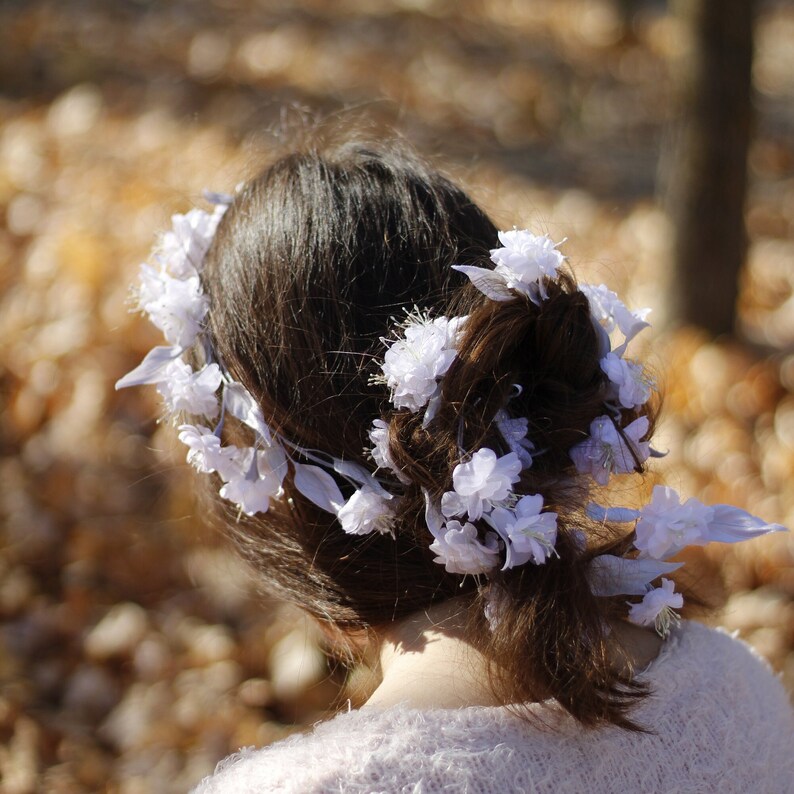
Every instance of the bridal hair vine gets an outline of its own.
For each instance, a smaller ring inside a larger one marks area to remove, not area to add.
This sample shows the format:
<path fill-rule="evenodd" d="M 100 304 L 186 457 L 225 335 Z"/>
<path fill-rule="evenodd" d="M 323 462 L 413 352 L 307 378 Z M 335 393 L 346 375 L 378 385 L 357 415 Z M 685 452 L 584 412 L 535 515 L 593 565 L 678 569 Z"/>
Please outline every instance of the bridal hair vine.
<path fill-rule="evenodd" d="M 374 469 L 296 444 L 270 428 L 257 401 L 242 384 L 234 380 L 214 354 L 205 323 L 210 303 L 201 286 L 202 266 L 218 225 L 234 197 L 206 192 L 212 212 L 196 209 L 172 217 L 172 227 L 155 246 L 151 264 L 142 264 L 134 303 L 164 335 L 168 345 L 154 347 L 139 365 L 116 383 L 116 389 L 153 383 L 163 398 L 169 416 L 192 415 L 197 421 L 178 425 L 178 438 L 188 447 L 187 461 L 200 472 L 219 474 L 221 496 L 249 516 L 264 512 L 284 495 L 283 480 L 291 468 L 294 488 L 321 509 L 335 516 L 344 532 L 352 535 L 393 534 L 401 488 L 411 483 L 390 454 L 388 421 L 376 417 L 369 431 Z M 425 517 L 435 561 L 451 573 L 478 576 L 527 564 L 541 565 L 556 554 L 557 514 L 544 509 L 543 495 L 513 489 L 539 453 L 528 436 L 528 418 L 512 416 L 502 407 L 492 419 L 509 452 L 501 455 L 487 446 L 473 451 L 463 449 L 452 472 L 451 489 L 436 499 L 424 488 Z M 638 510 L 588 505 L 590 520 L 636 523 L 632 556 L 599 555 L 591 563 L 591 587 L 596 596 L 642 596 L 641 602 L 630 602 L 629 619 L 666 635 L 684 601 L 666 577 L 657 588 L 651 583 L 681 566 L 667 559 L 687 545 L 702 545 L 711 541 L 734 542 L 785 529 L 727 505 L 706 506 L 692 498 L 682 504 L 673 489 L 656 486 L 651 503 Z M 600 366 L 605 375 L 604 414 L 591 421 L 589 436 L 568 451 L 576 470 L 605 486 L 612 475 L 633 472 L 654 452 L 646 440 L 650 422 L 643 415 L 622 428 L 620 416 L 647 403 L 654 387 L 641 365 L 624 357 L 629 342 L 646 327 L 648 310 L 630 311 L 608 287 L 581 284 L 600 342 Z M 442 380 L 454 361 L 468 317 L 437 317 L 414 308 L 391 339 L 383 339 L 386 349 L 373 382 L 387 387 L 394 409 L 423 414 L 422 423 L 427 429 L 440 407 Z M 551 238 L 516 229 L 499 233 L 500 246 L 489 252 L 495 267 L 453 266 L 490 300 L 499 303 L 523 298 L 540 307 L 565 258 Z M 254 444 L 244 447 L 222 443 L 222 431 L 229 415 L 252 430 Z M 345 499 L 338 483 L 341 479 L 353 489 Z"/>

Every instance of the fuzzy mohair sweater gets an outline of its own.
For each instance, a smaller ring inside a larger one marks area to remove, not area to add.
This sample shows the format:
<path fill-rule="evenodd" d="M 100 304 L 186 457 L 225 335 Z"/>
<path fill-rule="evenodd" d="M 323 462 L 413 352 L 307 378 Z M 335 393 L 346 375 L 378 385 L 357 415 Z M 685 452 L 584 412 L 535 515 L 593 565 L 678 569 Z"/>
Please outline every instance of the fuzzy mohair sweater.
<path fill-rule="evenodd" d="M 500 707 L 421 710 L 398 706 L 384 710 L 366 709 L 345 713 L 315 727 L 311 733 L 295 736 L 260 750 L 245 749 L 221 762 L 213 775 L 201 781 L 192 794 L 262 794 L 267 791 L 312 794 L 426 794 L 448 792 L 476 794 L 522 792 L 557 794 L 652 793 L 789 794 L 794 791 L 794 712 L 783 687 L 766 664 L 748 646 L 727 633 L 687 621 L 671 634 L 660 655 L 638 678 L 651 684 L 652 694 L 633 712 L 635 720 L 653 733 L 632 733 L 612 727 L 585 730 L 553 703 L 532 705 L 538 724 L 527 724 Z"/>

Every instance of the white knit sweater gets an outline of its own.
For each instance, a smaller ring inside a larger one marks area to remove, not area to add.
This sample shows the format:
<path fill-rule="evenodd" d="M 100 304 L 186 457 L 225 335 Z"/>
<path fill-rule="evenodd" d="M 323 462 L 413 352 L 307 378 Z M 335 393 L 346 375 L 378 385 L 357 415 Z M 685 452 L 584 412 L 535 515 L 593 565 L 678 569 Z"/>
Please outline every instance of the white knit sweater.
<path fill-rule="evenodd" d="M 545 724 L 526 724 L 499 707 L 420 710 L 401 707 L 352 711 L 318 725 L 311 734 L 295 736 L 261 750 L 245 749 L 220 763 L 215 773 L 197 786 L 192 794 L 261 794 L 265 792 L 293 792 L 297 794 L 406 794 L 510 792 L 597 794 L 604 792 L 650 794 L 656 792 L 742 794 L 791 794 L 794 790 L 794 713 L 782 686 L 766 665 L 743 643 L 725 633 L 694 623 L 685 623 L 671 635 L 658 658 L 638 677 L 652 685 L 653 693 L 636 710 L 633 717 L 654 733 L 634 734 L 611 727 L 586 731 L 550 702 L 532 707 Z"/>

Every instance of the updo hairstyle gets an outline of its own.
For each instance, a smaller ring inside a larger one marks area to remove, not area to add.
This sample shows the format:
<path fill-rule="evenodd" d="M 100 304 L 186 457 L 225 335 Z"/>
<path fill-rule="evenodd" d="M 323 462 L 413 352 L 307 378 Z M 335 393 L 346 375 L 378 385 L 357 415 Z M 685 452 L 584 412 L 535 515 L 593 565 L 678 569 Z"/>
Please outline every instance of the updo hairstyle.
<path fill-rule="evenodd" d="M 349 141 L 309 145 L 273 163 L 239 190 L 219 226 L 205 261 L 202 282 L 210 302 L 209 332 L 218 361 L 258 399 L 270 427 L 291 442 L 374 469 L 367 432 L 376 417 L 389 421 L 390 452 L 406 483 L 381 470 L 391 492 L 401 494 L 394 534 L 346 535 L 333 516 L 316 508 L 285 478 L 285 496 L 252 518 L 219 499 L 224 526 L 259 575 L 263 589 L 345 632 L 376 629 L 461 594 L 471 599 L 469 640 L 491 663 L 491 684 L 497 699 L 521 712 L 520 704 L 553 698 L 585 726 L 609 723 L 635 729 L 627 711 L 647 690 L 610 664 L 607 648 L 608 623 L 625 612 L 625 598 L 594 598 L 587 576 L 588 563 L 597 553 L 622 553 L 632 541 L 589 521 L 584 514 L 588 484 L 571 463 L 570 448 L 588 436 L 591 422 L 602 413 L 608 382 L 600 367 L 599 340 L 586 298 L 569 272 L 548 283 L 548 297 L 539 306 L 522 297 L 499 304 L 485 298 L 452 265 L 491 267 L 488 250 L 497 246 L 497 229 L 483 211 L 460 189 L 399 143 L 371 144 Z M 453 575 L 433 560 L 421 488 L 438 497 L 447 490 L 462 453 L 486 446 L 503 455 L 509 451 L 493 420 L 498 409 L 529 420 L 528 436 L 537 451 L 517 486 L 521 493 L 541 493 L 546 507 L 558 514 L 557 554 L 542 565 L 524 565 L 484 577 Z M 432 317 L 469 315 L 454 363 L 443 379 L 440 409 L 425 429 L 420 415 L 392 408 L 386 386 L 370 382 L 398 323 L 415 307 Z M 652 405 L 621 415 L 623 427 L 643 413 L 653 422 Z M 486 603 L 499 614 L 492 627 L 484 617 Z M 352 490 L 340 478 L 339 486 L 347 499 Z"/>

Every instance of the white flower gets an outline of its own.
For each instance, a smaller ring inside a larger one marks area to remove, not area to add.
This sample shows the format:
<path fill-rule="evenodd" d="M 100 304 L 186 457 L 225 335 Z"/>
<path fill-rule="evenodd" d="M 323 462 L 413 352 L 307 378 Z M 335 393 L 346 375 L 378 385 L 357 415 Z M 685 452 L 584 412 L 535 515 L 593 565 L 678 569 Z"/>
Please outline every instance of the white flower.
<path fill-rule="evenodd" d="M 543 277 L 554 278 L 558 269 L 564 262 L 564 255 L 556 249 L 557 245 L 547 235 L 537 236 L 526 230 L 500 231 L 498 237 L 503 247 L 490 250 L 491 259 L 496 265 L 495 272 L 503 278 L 507 287 L 523 293 L 536 301 L 538 292 L 544 300 L 547 296 Z"/>
<path fill-rule="evenodd" d="M 455 357 L 456 337 L 465 318 L 460 317 L 452 318 L 441 317 L 433 320 L 417 315 L 411 315 L 405 327 L 403 338 L 392 342 L 384 357 L 382 367 L 383 379 L 391 391 L 391 402 L 398 408 L 404 407 L 415 413 L 426 405 L 437 392 L 439 379 L 447 372 Z"/>
<path fill-rule="evenodd" d="M 478 540 L 476 527 L 467 522 L 462 525 L 459 521 L 453 520 L 447 522 L 445 527 L 429 547 L 436 555 L 434 562 L 444 565 L 447 572 L 461 574 L 481 574 L 493 569 L 498 564 L 499 552 L 499 538 L 493 533 L 487 533 L 484 544 Z"/>
<path fill-rule="evenodd" d="M 172 229 L 163 235 L 157 251 L 157 257 L 170 274 L 178 279 L 185 279 L 201 271 L 203 260 L 214 236 L 217 226 L 227 207 L 219 203 L 211 214 L 199 209 L 192 209 L 186 214 L 176 214 L 172 216 Z"/>
<path fill-rule="evenodd" d="M 579 290 L 587 297 L 593 317 L 600 323 L 607 333 L 611 333 L 616 327 L 624 335 L 626 344 L 642 330 L 650 325 L 644 320 L 651 310 L 647 308 L 635 311 L 630 311 L 613 291 L 609 290 L 604 284 L 597 286 L 586 284 L 579 284 Z"/>
<path fill-rule="evenodd" d="M 195 372 L 181 359 L 175 359 L 165 369 L 163 379 L 157 383 L 158 392 L 162 395 L 171 413 L 183 411 L 196 415 L 202 415 L 212 418 L 218 414 L 218 401 L 215 393 L 221 384 L 222 376 L 218 364 L 212 363 Z"/>
<path fill-rule="evenodd" d="M 601 369 L 608 377 L 612 387 L 606 398 L 612 400 L 617 399 L 620 405 L 629 409 L 645 404 L 650 397 L 652 385 L 644 373 L 643 367 L 639 364 L 624 359 L 610 351 L 600 362 Z"/>
<path fill-rule="evenodd" d="M 528 419 L 524 417 L 511 418 L 506 410 L 502 409 L 496 413 L 494 421 L 510 450 L 516 454 L 522 464 L 523 468 L 529 468 L 533 465 L 531 453 L 535 449 L 534 444 L 526 438 L 528 430 Z"/>
<path fill-rule="evenodd" d="M 681 505 L 677 492 L 673 488 L 657 485 L 653 490 L 651 502 L 641 508 L 636 528 L 635 547 L 646 555 L 656 559 L 663 559 L 676 553 L 687 545 L 706 545 L 709 541 L 709 526 L 714 514 L 714 509 L 706 506 L 697 499 L 691 498 Z"/>
<path fill-rule="evenodd" d="M 271 499 L 277 499 L 283 494 L 282 483 L 286 468 L 286 458 L 282 449 L 275 445 L 255 452 L 253 448 L 240 449 L 235 456 L 234 464 L 236 468 L 234 474 L 220 490 L 220 495 L 236 504 L 242 512 L 252 516 L 256 513 L 267 512 Z"/>
<path fill-rule="evenodd" d="M 692 497 L 682 504 L 678 494 L 673 488 L 657 485 L 653 490 L 651 501 L 639 510 L 625 507 L 604 507 L 591 502 L 586 507 L 587 516 L 598 522 L 636 523 L 636 537 L 634 545 L 641 553 L 637 563 L 642 563 L 646 570 L 653 570 L 648 565 L 648 558 L 662 560 L 675 554 L 688 545 L 704 545 L 713 541 L 731 543 L 740 542 L 773 532 L 786 531 L 781 525 L 768 523 L 739 508 L 723 504 L 707 506 Z"/>
<path fill-rule="evenodd" d="M 238 477 L 226 483 L 220 490 L 220 495 L 238 506 L 242 512 L 250 516 L 268 511 L 271 499 L 278 498 L 281 494 L 280 487 L 274 489 L 275 483 L 270 479 L 251 479 L 244 477 Z"/>
<path fill-rule="evenodd" d="M 522 497 L 512 509 L 497 507 L 490 514 L 485 516 L 485 520 L 495 528 L 508 545 L 508 553 L 504 568 L 512 568 L 530 561 L 536 564 L 543 564 L 554 551 L 557 535 L 557 514 L 552 512 L 541 512 L 544 498 L 540 495 L 527 495 Z"/>
<path fill-rule="evenodd" d="M 683 605 L 683 595 L 674 592 L 674 583 L 662 577 L 661 587 L 648 591 L 639 604 L 631 604 L 628 617 L 630 621 L 636 624 L 645 626 L 654 625 L 658 633 L 665 638 L 669 632 L 671 624 L 678 623 L 680 619 L 673 609 L 680 609 Z"/>
<path fill-rule="evenodd" d="M 489 448 L 483 448 L 473 453 L 469 461 L 457 465 L 453 471 L 453 490 L 442 495 L 441 512 L 447 517 L 467 514 L 470 520 L 477 520 L 496 503 L 503 501 L 511 494 L 511 487 L 519 478 L 522 467 L 521 462 L 516 454 L 512 452 L 498 458 L 495 452 Z"/>
<path fill-rule="evenodd" d="M 590 436 L 584 441 L 571 448 L 570 455 L 579 473 L 591 474 L 599 485 L 607 485 L 611 473 L 626 473 L 634 471 L 636 464 L 632 448 L 639 463 L 644 462 L 650 454 L 649 443 L 639 440 L 648 432 L 649 424 L 647 417 L 640 417 L 622 430 L 632 449 L 631 450 L 608 416 L 601 416 L 592 421 L 590 428 Z"/>
<path fill-rule="evenodd" d="M 374 419 L 368 434 L 373 446 L 370 452 L 371 456 L 378 468 L 387 469 L 393 472 L 399 481 L 407 484 L 409 480 L 397 466 L 394 461 L 389 448 L 389 427 L 388 423 L 381 419 Z"/>
<path fill-rule="evenodd" d="M 154 325 L 162 331 L 167 341 L 184 349 L 192 344 L 202 327 L 202 323 L 209 308 L 209 302 L 207 296 L 203 294 L 198 275 L 193 275 L 184 279 L 174 278 L 163 271 L 159 271 L 145 264 L 140 269 L 141 285 L 138 292 L 139 307 L 147 314 Z"/>
<path fill-rule="evenodd" d="M 391 533 L 395 515 L 393 507 L 389 504 L 390 498 L 385 497 L 371 489 L 365 487 L 355 491 L 339 510 L 337 516 L 343 530 L 348 534 L 365 535 L 375 531 L 385 535 Z"/>
<path fill-rule="evenodd" d="M 206 473 L 217 471 L 224 481 L 234 477 L 237 473 L 236 457 L 239 453 L 239 449 L 234 446 L 222 446 L 220 438 L 211 430 L 205 426 L 185 424 L 179 427 L 179 440 L 190 448 L 187 454 L 187 462 L 195 467 L 199 472 Z"/>

